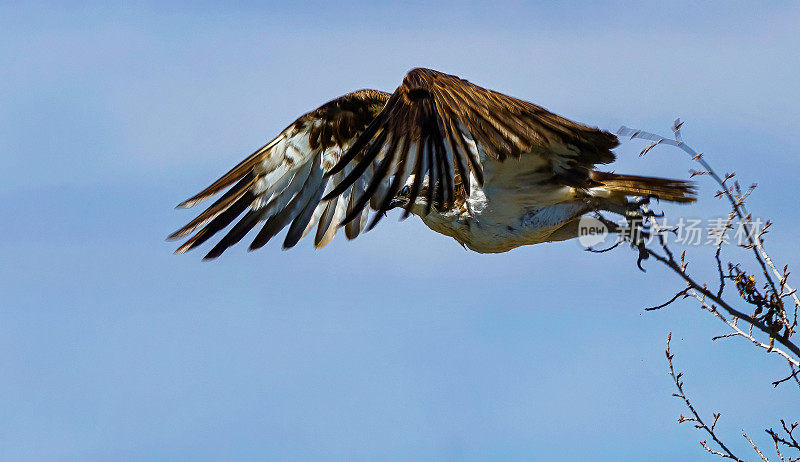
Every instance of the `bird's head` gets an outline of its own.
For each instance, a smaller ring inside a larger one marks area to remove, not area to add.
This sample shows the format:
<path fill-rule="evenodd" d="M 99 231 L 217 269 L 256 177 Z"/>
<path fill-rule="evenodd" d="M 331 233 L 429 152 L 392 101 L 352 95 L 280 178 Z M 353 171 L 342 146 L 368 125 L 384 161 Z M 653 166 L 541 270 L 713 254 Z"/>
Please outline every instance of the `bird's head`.
<path fill-rule="evenodd" d="M 410 199 L 409 195 L 410 189 L 410 185 L 404 185 L 402 189 L 398 193 L 391 201 L 389 207 L 390 210 L 396 208 L 405 208 L 408 204 Z M 421 198 L 418 197 L 415 203 L 420 199 L 424 200 L 424 198 Z M 414 211 L 412 207 L 412 212 Z"/>
<path fill-rule="evenodd" d="M 389 209 L 400 208 L 406 208 L 411 200 L 411 188 L 414 181 L 414 177 L 412 174 L 407 182 L 390 202 Z M 420 186 L 419 190 L 414 200 L 414 205 L 411 207 L 410 212 L 416 215 L 424 216 L 427 206 L 428 182 L 426 178 Z"/>
<path fill-rule="evenodd" d="M 452 237 L 462 244 L 468 242 L 471 223 L 471 217 L 462 206 L 452 206 L 440 207 L 439 202 L 434 199 L 433 207 L 428 207 L 429 184 L 426 178 L 420 186 L 410 210 L 412 214 L 419 216 L 425 225 L 437 232 Z M 390 203 L 390 208 L 407 208 L 413 196 L 413 177 L 401 189 Z"/>

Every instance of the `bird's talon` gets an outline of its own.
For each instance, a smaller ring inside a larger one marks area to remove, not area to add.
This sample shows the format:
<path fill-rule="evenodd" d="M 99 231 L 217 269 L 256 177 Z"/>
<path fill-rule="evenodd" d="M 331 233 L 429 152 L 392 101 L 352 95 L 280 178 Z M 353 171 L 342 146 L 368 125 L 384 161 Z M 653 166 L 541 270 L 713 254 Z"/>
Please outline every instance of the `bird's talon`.
<path fill-rule="evenodd" d="M 637 261 L 637 267 L 643 272 L 647 272 L 643 267 L 642 262 L 649 258 L 649 252 L 645 246 L 643 241 L 637 245 L 639 253 Z"/>

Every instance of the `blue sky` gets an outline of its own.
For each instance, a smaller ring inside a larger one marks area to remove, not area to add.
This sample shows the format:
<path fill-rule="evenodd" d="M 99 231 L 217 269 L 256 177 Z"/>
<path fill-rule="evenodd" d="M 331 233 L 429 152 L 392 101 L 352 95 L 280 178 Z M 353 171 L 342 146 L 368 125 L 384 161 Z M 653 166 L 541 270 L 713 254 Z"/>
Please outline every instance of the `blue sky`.
<path fill-rule="evenodd" d="M 470 254 L 448 238 L 430 232 L 416 217 L 398 224 L 390 220 L 351 243 L 339 237 L 321 252 L 306 242 L 284 253 L 275 242 L 255 254 L 232 248 L 219 262 L 201 263 L 199 254 L 175 256 L 163 238 L 193 216 L 172 207 L 213 180 L 299 115 L 340 94 L 363 87 L 393 90 L 410 67 L 432 67 L 537 103 L 573 119 L 612 130 L 623 124 L 664 132 L 677 115 L 687 121 L 683 135 L 712 162 L 760 185 L 751 208 L 776 221 L 769 243 L 780 264 L 796 262 L 798 138 L 800 91 L 797 87 L 800 8 L 780 2 L 641 3 L 612 2 L 502 3 L 490 7 L 422 2 L 377 7 L 367 3 L 241 4 L 128 2 L 124 6 L 0 5 L 0 215 L 4 216 L 0 253 L 0 395 L 0 445 L 7 460 L 265 460 L 687 460 L 704 457 L 694 429 L 674 423 L 683 409 L 672 393 L 663 353 L 667 333 L 673 330 L 678 366 L 687 371 L 687 389 L 704 412 L 722 411 L 719 427 L 741 453 L 748 454 L 738 435 L 743 428 L 766 444 L 762 430 L 782 418 L 797 418 L 798 394 L 768 384 L 784 373 L 784 365 L 738 341 L 711 343 L 722 326 L 686 303 L 652 314 L 642 308 L 666 300 L 679 284 L 653 264 L 646 275 L 637 271 L 630 251 L 591 255 L 573 241 L 529 247 L 498 255 Z M 677 151 L 661 150 L 639 159 L 640 144 L 623 142 L 615 171 L 683 177 L 692 165 Z M 667 207 L 667 213 L 701 217 L 725 214 L 708 183 L 700 183 L 704 199 L 693 207 Z"/>

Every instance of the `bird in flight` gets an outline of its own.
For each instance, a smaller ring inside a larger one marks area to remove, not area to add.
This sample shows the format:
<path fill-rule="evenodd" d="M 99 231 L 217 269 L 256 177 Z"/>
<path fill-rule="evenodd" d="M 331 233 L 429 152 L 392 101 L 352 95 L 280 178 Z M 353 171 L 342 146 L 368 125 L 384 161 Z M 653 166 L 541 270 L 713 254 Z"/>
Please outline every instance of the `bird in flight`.
<path fill-rule="evenodd" d="M 618 174 L 595 170 L 595 165 L 612 163 L 618 140 L 614 134 L 568 120 L 532 103 L 477 86 L 458 77 L 430 69 L 412 69 L 393 93 L 364 89 L 341 96 L 301 116 L 279 134 L 201 192 L 178 205 L 187 208 L 223 192 L 212 205 L 168 238 L 188 238 L 175 252 L 182 253 L 199 246 L 236 221 L 204 258 L 214 259 L 258 227 L 249 249 L 259 249 L 288 225 L 282 247 L 291 248 L 310 232 L 317 248 L 327 245 L 341 227 L 349 240 L 374 227 L 391 208 L 403 208 L 402 218 L 417 214 L 430 229 L 453 238 L 467 248 L 480 253 L 502 253 L 519 246 L 577 238 L 579 217 L 590 212 L 608 211 L 630 216 L 634 197 L 653 197 L 672 202 L 694 202 L 692 184 L 679 180 Z"/>

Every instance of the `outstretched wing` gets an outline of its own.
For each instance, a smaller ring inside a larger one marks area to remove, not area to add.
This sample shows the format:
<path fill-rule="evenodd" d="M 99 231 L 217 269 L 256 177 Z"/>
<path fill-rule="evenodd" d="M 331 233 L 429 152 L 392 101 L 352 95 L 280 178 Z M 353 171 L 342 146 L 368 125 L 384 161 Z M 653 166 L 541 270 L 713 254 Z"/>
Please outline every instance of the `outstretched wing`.
<path fill-rule="evenodd" d="M 389 191 L 378 202 L 376 214 L 368 229 L 375 225 L 389 207 L 391 200 L 413 175 L 405 217 L 409 213 L 421 190 L 426 191 L 429 209 L 434 203 L 445 207 L 453 201 L 455 194 L 469 195 L 470 174 L 478 184 L 483 184 L 483 162 L 489 160 L 502 161 L 522 155 L 540 155 L 550 162 L 554 182 L 585 189 L 598 184 L 590 178 L 589 172 L 595 164 L 613 162 L 614 154 L 609 150 L 619 144 L 613 134 L 570 121 L 531 103 L 480 87 L 458 77 L 427 69 L 414 69 L 407 74 L 403 82 L 391 96 L 385 107 L 326 175 L 346 175 L 323 199 L 335 198 L 361 179 L 367 170 L 373 172 L 365 193 L 345 217 L 345 222 L 358 218 L 367 203 L 382 186 Z"/>
<path fill-rule="evenodd" d="M 271 141 L 251 155 L 214 183 L 193 197 L 181 203 L 178 207 L 190 207 L 229 188 L 217 201 L 185 226 L 171 235 L 168 239 L 179 239 L 193 234 L 176 252 L 183 253 L 200 245 L 245 213 L 204 258 L 209 259 L 218 257 L 229 247 L 237 243 L 256 226 L 263 223 L 261 229 L 250 246 L 250 250 L 262 247 L 288 224 L 289 228 L 283 244 L 284 248 L 292 247 L 316 226 L 315 246 L 321 247 L 330 242 L 347 214 L 356 218 L 345 225 L 345 234 L 350 239 L 356 238 L 366 223 L 368 209 L 354 212 L 357 198 L 363 196 L 364 188 L 373 175 L 373 166 L 362 169 L 357 179 L 328 200 L 321 201 L 322 196 L 349 174 L 353 167 L 346 166 L 333 175 L 325 175 L 339 160 L 341 156 L 370 123 L 383 107 L 390 95 L 376 90 L 361 90 L 338 98 L 300 117 Z"/>

